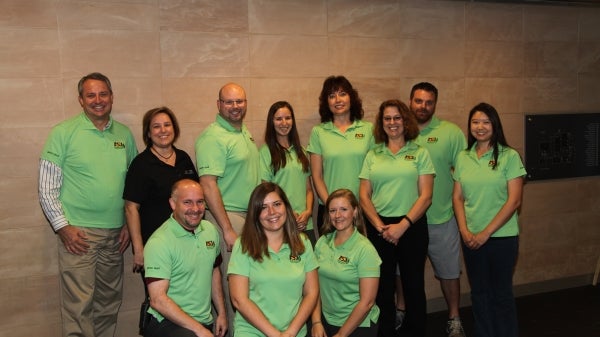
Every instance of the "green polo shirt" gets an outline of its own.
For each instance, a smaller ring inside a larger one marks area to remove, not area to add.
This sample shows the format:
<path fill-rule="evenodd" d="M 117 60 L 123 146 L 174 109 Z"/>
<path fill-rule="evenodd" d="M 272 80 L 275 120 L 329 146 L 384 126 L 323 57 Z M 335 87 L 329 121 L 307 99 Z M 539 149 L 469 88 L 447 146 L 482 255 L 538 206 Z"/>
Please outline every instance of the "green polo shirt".
<path fill-rule="evenodd" d="M 291 204 L 292 208 L 296 213 L 300 213 L 306 210 L 306 188 L 307 180 L 310 175 L 310 171 L 305 173 L 303 170 L 302 164 L 298 159 L 298 157 L 292 146 L 286 152 L 286 166 L 278 170 L 276 174 L 273 174 L 273 170 L 271 164 L 271 155 L 268 147 L 265 143 L 259 150 L 260 156 L 260 176 L 262 180 L 276 183 L 283 189 Z M 306 230 L 313 230 L 312 216 L 307 223 Z"/>
<path fill-rule="evenodd" d="M 259 172 L 259 155 L 254 139 L 244 124 L 240 131 L 230 125 L 223 117 L 217 114 L 216 121 L 208 126 L 195 142 L 196 159 L 199 176 L 208 175 L 216 176 L 218 185 L 226 211 L 246 212 L 250 196 L 254 188 L 260 183 Z"/>
<path fill-rule="evenodd" d="M 66 218 L 70 224 L 83 227 L 106 228 L 119 228 L 125 223 L 124 216 L 124 203 L 122 196 L 126 173 L 129 165 L 137 154 L 137 150 L 134 137 L 128 127 L 110 118 L 107 128 L 102 131 L 98 130 L 84 112 L 60 123 L 53 128 L 46 142 L 41 155 L 41 159 L 48 160 L 61 168 L 63 179 L 59 198 Z"/>
<path fill-rule="evenodd" d="M 459 155 L 453 176 L 455 181 L 460 182 L 464 198 L 464 206 L 468 230 L 474 233 L 479 233 L 489 224 L 506 202 L 508 197 L 507 182 L 513 179 L 525 176 L 526 171 L 518 153 L 512 148 L 500 146 L 499 150 L 498 163 L 496 169 L 492 170 L 493 158 L 492 148 L 478 159 L 474 144 L 471 149 L 462 151 Z M 517 212 L 515 212 L 510 219 L 491 236 L 495 237 L 515 236 L 519 234 Z"/>
<path fill-rule="evenodd" d="M 435 170 L 427 150 L 410 140 L 399 152 L 393 155 L 386 145 L 382 143 L 368 153 L 366 157 L 359 177 L 370 181 L 372 188 L 372 202 L 379 214 L 386 217 L 393 217 L 405 215 L 411 208 L 419 196 L 418 184 L 419 176 L 429 174 L 435 174 Z"/>
<path fill-rule="evenodd" d="M 453 186 L 454 182 L 452 178 L 452 169 L 455 165 L 458 154 L 467 147 L 466 139 L 461 129 L 453 123 L 441 120 L 434 116 L 431 120 L 427 127 L 420 131 L 420 135 L 416 138 L 415 142 L 428 150 L 436 172 L 434 180 L 432 203 L 426 212 L 428 224 L 444 224 L 453 217 L 452 197 Z"/>
<path fill-rule="evenodd" d="M 319 239 L 315 246 L 315 253 L 319 266 L 319 281 L 322 311 L 328 323 L 335 326 L 341 327 L 348 318 L 360 299 L 360 293 L 359 284 L 360 278 L 379 278 L 381 261 L 377 252 L 369 240 L 355 229 L 354 232 L 348 240 L 339 246 L 335 246 L 334 241 L 336 232 L 329 233 Z M 376 323 L 379 316 L 379 308 L 375 304 L 364 320 L 360 323 L 359 327 L 369 327 L 372 322 Z"/>
<path fill-rule="evenodd" d="M 167 294 L 182 310 L 201 324 L 212 324 L 211 303 L 212 279 L 214 264 L 216 259 L 220 253 L 219 244 L 219 235 L 215 226 L 206 220 L 202 220 L 198 228 L 192 233 L 184 229 L 172 216 L 152 234 L 144 249 L 144 265 L 146 278 L 156 278 L 169 280 L 169 286 Z M 151 307 L 148 311 L 160 322 L 164 317 Z"/>
<path fill-rule="evenodd" d="M 357 197 L 359 190 L 359 182 L 358 175 L 361 169 L 363 161 L 367 152 L 374 147 L 373 127 L 372 123 L 360 120 L 355 120 L 349 128 L 344 132 L 342 132 L 334 126 L 332 122 L 327 122 L 319 124 L 312 129 L 308 146 L 306 151 L 322 156 L 323 175 L 324 181 L 329 193 L 341 188 L 345 188 L 350 189 Z M 325 201 L 319 200 L 322 205 Z"/>
<path fill-rule="evenodd" d="M 303 288 L 306 278 L 306 273 L 316 269 L 318 265 L 310 241 L 306 237 L 302 236 L 306 252 L 297 257 L 290 257 L 291 252 L 288 245 L 284 243 L 277 254 L 269 248 L 270 257 L 265 257 L 262 262 L 257 262 L 246 254 L 242 253 L 242 249 L 239 237 L 235 242 L 228 268 L 228 274 L 234 274 L 249 277 L 249 297 L 261 310 L 267 319 L 280 331 L 286 330 L 297 312 L 303 297 Z M 236 335 L 245 336 L 265 336 L 262 332 L 249 323 L 240 313 L 236 312 L 234 320 L 234 328 Z M 306 336 L 306 325 L 296 335 L 301 336 Z"/>

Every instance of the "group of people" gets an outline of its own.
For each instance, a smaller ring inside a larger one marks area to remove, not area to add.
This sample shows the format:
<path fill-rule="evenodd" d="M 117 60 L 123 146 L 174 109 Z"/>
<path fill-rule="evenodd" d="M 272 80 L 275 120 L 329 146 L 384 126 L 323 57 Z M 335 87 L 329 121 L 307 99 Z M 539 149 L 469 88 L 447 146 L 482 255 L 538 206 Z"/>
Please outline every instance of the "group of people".
<path fill-rule="evenodd" d="M 525 171 L 518 153 L 507 145 L 497 111 L 485 102 L 474 107 L 469 114 L 467 141 L 459 127 L 435 117 L 438 89 L 425 81 L 412 87 L 408 106 L 396 98 L 382 102 L 373 124 L 365 120 L 360 95 L 345 76 L 330 76 L 325 80 L 318 100 L 321 123 L 313 128 L 306 149 L 301 145 L 293 107 L 286 101 L 275 102 L 268 111 L 263 146 L 259 149 L 244 122 L 248 104 L 244 88 L 232 82 L 219 89 L 216 120 L 204 130 L 195 142 L 195 160 L 174 145 L 181 132 L 175 115 L 167 106 L 149 110 L 143 117 L 142 136 L 146 148 L 139 155 L 130 129 L 111 118 L 113 94 L 109 79 L 98 72 L 85 75 L 77 84 L 82 113 L 53 127 L 40 158 L 39 196 L 42 208 L 58 237 L 63 336 L 113 336 L 122 296 L 123 253 L 131 241 L 133 250 L 133 271 L 141 273 L 151 319 L 144 327 L 144 336 L 315 336 L 424 336 L 426 327 L 425 262 L 429 256 L 448 306 L 448 337 L 465 336 L 459 315 L 461 245 L 471 289 L 476 336 L 518 336 L 516 314 L 512 289 L 512 274 L 518 252 L 517 210 L 520 204 Z M 317 216 L 313 225 L 313 204 L 317 202 Z"/>

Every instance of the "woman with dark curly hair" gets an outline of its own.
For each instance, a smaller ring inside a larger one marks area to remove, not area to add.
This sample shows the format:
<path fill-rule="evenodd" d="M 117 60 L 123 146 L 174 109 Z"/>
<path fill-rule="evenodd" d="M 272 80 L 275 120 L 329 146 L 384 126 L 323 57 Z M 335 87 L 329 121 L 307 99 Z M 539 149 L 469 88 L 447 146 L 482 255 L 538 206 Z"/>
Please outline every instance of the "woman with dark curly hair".
<path fill-rule="evenodd" d="M 307 149 L 310 154 L 311 168 L 314 187 L 319 199 L 319 204 L 317 222 L 321 227 L 324 213 L 324 203 L 327 199 L 330 192 L 345 187 L 358 196 L 359 181 L 358 177 L 365 155 L 374 145 L 372 123 L 362 120 L 364 113 L 362 106 L 362 101 L 350 82 L 343 76 L 330 76 L 324 81 L 319 100 L 319 113 L 321 117 L 321 124 L 313 127 Z"/>

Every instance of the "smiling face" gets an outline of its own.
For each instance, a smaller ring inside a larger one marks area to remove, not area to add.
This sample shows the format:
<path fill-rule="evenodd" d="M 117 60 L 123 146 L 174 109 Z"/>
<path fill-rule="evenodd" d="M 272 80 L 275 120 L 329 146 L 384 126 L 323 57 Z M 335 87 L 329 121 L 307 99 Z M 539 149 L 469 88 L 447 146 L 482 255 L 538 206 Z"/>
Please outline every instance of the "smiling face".
<path fill-rule="evenodd" d="M 382 116 L 382 120 L 384 132 L 385 132 L 390 140 L 397 139 L 404 136 L 404 125 L 401 113 L 396 106 L 389 106 L 384 109 Z"/>
<path fill-rule="evenodd" d="M 339 197 L 331 200 L 328 208 L 329 216 L 331 223 L 335 229 L 339 232 L 344 232 L 353 231 L 354 229 L 353 222 L 354 224 L 354 218 L 357 214 L 357 209 L 353 207 L 348 199 L 343 197 Z"/>
<path fill-rule="evenodd" d="M 283 227 L 285 223 L 287 218 L 286 207 L 284 202 L 279 195 L 275 192 L 268 193 L 263 201 L 262 208 L 259 215 L 259 221 L 263 229 L 268 232 L 278 232 L 283 231 Z"/>
<path fill-rule="evenodd" d="M 198 183 L 194 181 L 181 181 L 169 200 L 170 205 L 173 211 L 173 216 L 175 220 L 188 230 L 195 230 L 200 223 L 204 215 L 206 205 L 202 189 Z"/>
<path fill-rule="evenodd" d="M 169 116 L 165 113 L 158 113 L 151 119 L 148 135 L 151 140 L 153 145 L 157 147 L 169 147 L 173 144 L 175 136 L 173 124 Z"/>
<path fill-rule="evenodd" d="M 277 138 L 282 137 L 286 140 L 293 126 L 293 122 L 292 113 L 287 107 L 282 107 L 277 110 L 273 116 L 273 124 Z"/>
<path fill-rule="evenodd" d="M 247 108 L 246 94 L 243 88 L 235 84 L 229 84 L 220 89 L 219 98 L 217 101 L 217 105 L 220 115 L 234 127 L 239 129 L 242 126 L 243 120 L 246 114 Z"/>
<path fill-rule="evenodd" d="M 89 79 L 83 83 L 82 88 L 81 96 L 78 98 L 79 102 L 88 118 L 94 123 L 99 122 L 101 123 L 108 122 L 110 113 L 111 113 L 113 101 L 113 96 L 107 84 L 104 81 Z"/>
<path fill-rule="evenodd" d="M 476 111 L 472 116 L 469 124 L 470 132 L 477 142 L 481 144 L 489 144 L 493 134 L 493 128 L 489 118 L 486 114 L 480 111 Z"/>
<path fill-rule="evenodd" d="M 336 115 L 344 115 L 350 113 L 350 108 L 351 104 L 350 103 L 351 99 L 349 94 L 342 90 L 337 91 L 329 94 L 328 97 L 328 102 L 329 108 L 335 118 Z"/>

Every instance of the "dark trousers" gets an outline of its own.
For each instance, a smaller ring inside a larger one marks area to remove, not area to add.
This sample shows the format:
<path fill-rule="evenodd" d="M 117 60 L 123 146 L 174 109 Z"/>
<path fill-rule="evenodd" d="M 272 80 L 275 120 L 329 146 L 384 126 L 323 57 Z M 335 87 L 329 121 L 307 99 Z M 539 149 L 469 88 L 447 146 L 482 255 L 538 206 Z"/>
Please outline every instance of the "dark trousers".
<path fill-rule="evenodd" d="M 427 220 L 424 216 L 407 229 L 399 240 L 398 244 L 394 245 L 383 239 L 371 224 L 367 224 L 368 237 L 375 247 L 381 259 L 379 287 L 376 299 L 376 303 L 380 309 L 379 328 L 378 337 L 392 337 L 397 336 L 395 330 L 395 314 L 396 310 L 395 299 L 395 293 L 396 265 L 400 270 L 405 301 L 406 315 L 400 332 L 401 336 L 424 336 L 426 323 L 426 302 L 424 272 L 429 239 L 428 234 Z M 386 225 L 400 222 L 403 217 L 379 217 Z"/>
<path fill-rule="evenodd" d="M 149 324 L 147 329 L 145 330 L 144 337 L 196 337 L 196 334 L 192 331 L 183 327 L 179 326 L 165 318 L 159 323 L 155 317 L 152 317 Z M 212 325 L 202 325 L 208 329 L 212 332 Z"/>
<path fill-rule="evenodd" d="M 463 245 L 463 254 L 471 290 L 472 309 L 474 318 L 475 337 L 518 337 L 517 315 L 513 289 L 512 279 L 518 253 L 518 236 L 499 238 L 490 238 L 480 249 L 472 250 Z"/>
<path fill-rule="evenodd" d="M 347 336 L 349 337 L 373 337 L 377 335 L 378 328 L 378 324 L 371 322 L 371 325 L 368 327 L 357 327 L 352 333 Z M 341 327 L 337 326 L 330 325 L 322 315 L 322 322 L 325 332 L 327 336 L 335 336 Z"/>

